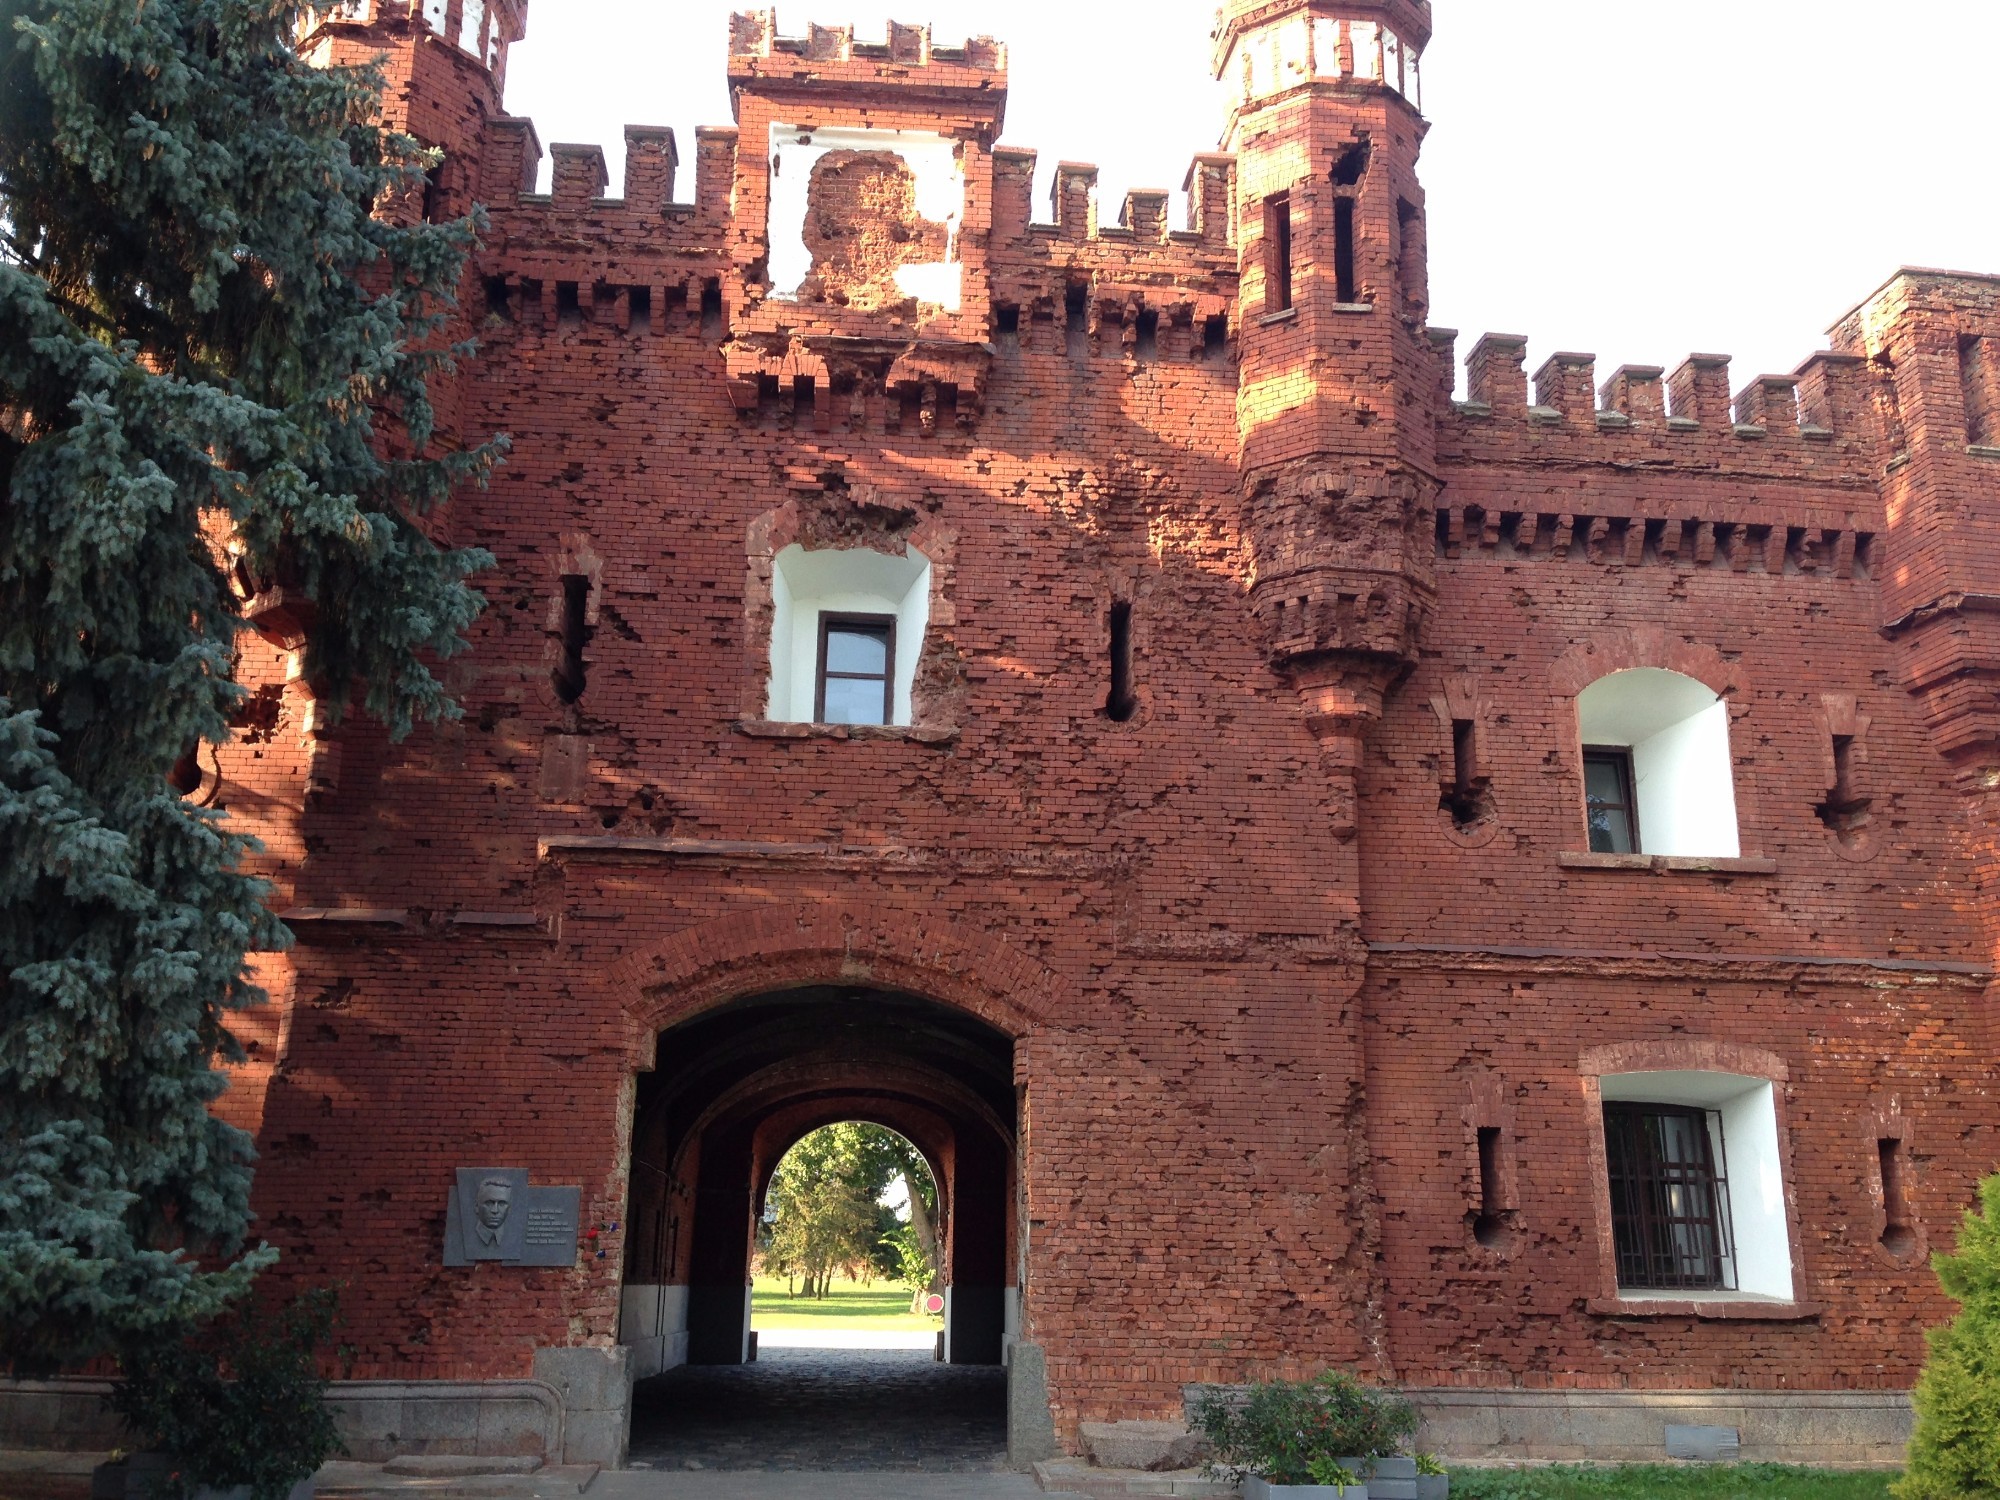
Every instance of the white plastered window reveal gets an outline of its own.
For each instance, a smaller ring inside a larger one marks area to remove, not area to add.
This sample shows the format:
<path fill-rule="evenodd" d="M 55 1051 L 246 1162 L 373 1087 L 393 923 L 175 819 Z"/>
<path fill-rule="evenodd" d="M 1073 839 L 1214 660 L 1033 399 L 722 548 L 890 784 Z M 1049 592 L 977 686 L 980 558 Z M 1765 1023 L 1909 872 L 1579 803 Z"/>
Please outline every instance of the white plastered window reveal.
<path fill-rule="evenodd" d="M 482 53 L 480 44 L 485 12 L 484 0 L 464 0 L 461 17 L 459 48 L 477 57 Z"/>
<path fill-rule="evenodd" d="M 771 128 L 771 169 L 768 223 L 770 296 L 795 301 L 813 265 L 804 235 L 813 168 L 820 158 L 834 151 L 886 152 L 898 156 L 910 170 L 915 187 L 915 209 L 922 218 L 947 226 L 948 246 L 944 262 L 901 265 L 895 273 L 899 291 L 952 313 L 961 310 L 963 279 L 958 250 L 966 195 L 961 143 L 932 132 L 821 128 L 774 123 Z"/>
<path fill-rule="evenodd" d="M 1603 1101 L 1672 1105 L 1710 1111 L 1710 1149 L 1719 1174 L 1725 1179 L 1734 1253 L 1734 1293 L 1685 1293 L 1621 1288 L 1621 1294 L 1645 1300 L 1679 1297 L 1709 1299 L 1733 1295 L 1790 1302 L 1796 1295 L 1773 1084 L 1769 1079 L 1735 1074 L 1695 1071 L 1664 1071 L 1606 1075 L 1599 1080 Z"/>
<path fill-rule="evenodd" d="M 771 721 L 805 723 L 814 721 L 819 655 L 819 625 L 821 614 L 891 615 L 895 618 L 891 724 L 912 724 L 912 691 L 928 620 L 932 571 L 930 560 L 914 547 L 901 555 L 858 549 L 806 549 L 795 543 L 780 551 L 773 566 L 771 664 L 767 715 Z"/>
<path fill-rule="evenodd" d="M 1726 704 L 1707 685 L 1684 675 L 1650 667 L 1613 673 L 1589 685 L 1576 699 L 1581 743 L 1630 749 L 1639 831 L 1638 848 L 1643 854 L 1734 858 L 1740 854 Z"/>
<path fill-rule="evenodd" d="M 1293 16 L 1251 32 L 1239 43 L 1242 98 L 1258 99 L 1283 91 L 1316 76 L 1325 80 L 1346 77 L 1386 84 L 1421 108 L 1419 54 L 1392 31 L 1376 22 Z M 1352 69 L 1343 69 L 1341 44 L 1344 28 L 1351 53 Z"/>

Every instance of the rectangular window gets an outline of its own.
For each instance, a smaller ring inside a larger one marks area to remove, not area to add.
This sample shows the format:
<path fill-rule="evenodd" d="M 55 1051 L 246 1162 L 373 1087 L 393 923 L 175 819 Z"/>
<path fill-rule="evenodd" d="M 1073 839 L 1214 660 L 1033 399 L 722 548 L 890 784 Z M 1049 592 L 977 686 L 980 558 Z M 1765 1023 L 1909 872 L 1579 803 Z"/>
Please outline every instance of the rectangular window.
<path fill-rule="evenodd" d="M 839 614 L 823 612 L 821 616 L 815 722 L 859 725 L 892 723 L 893 717 L 895 616 Z"/>
<path fill-rule="evenodd" d="M 1987 340 L 1967 335 L 1959 340 L 1959 360 L 1966 415 L 1968 442 L 1979 447 L 2000 442 L 2000 372 L 1993 369 L 1993 355 Z"/>
<path fill-rule="evenodd" d="M 1344 304 L 1354 304 L 1359 297 L 1355 242 L 1355 199 L 1344 197 L 1334 200 L 1336 300 Z"/>
<path fill-rule="evenodd" d="M 1285 311 L 1293 307 L 1293 259 L 1291 206 L 1289 193 L 1279 193 L 1267 199 L 1265 205 L 1265 227 L 1266 281 L 1265 310 L 1267 314 Z"/>
<path fill-rule="evenodd" d="M 1583 753 L 1587 822 L 1590 851 L 1605 853 L 1640 853 L 1638 818 L 1634 796 L 1631 751 L 1627 747 L 1585 746 Z"/>
<path fill-rule="evenodd" d="M 1730 1231 L 1727 1184 L 1721 1160 L 1719 1116 L 1701 1108 L 1649 1103 L 1606 1102 L 1604 1124 L 1618 1287 L 1652 1290 L 1733 1290 L 1735 1253 Z"/>

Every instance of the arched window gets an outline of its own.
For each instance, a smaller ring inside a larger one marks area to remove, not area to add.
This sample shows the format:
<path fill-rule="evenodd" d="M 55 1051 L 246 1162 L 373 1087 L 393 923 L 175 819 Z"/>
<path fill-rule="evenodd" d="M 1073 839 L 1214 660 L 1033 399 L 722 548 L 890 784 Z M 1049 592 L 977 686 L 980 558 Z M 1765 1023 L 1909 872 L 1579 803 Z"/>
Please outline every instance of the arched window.
<path fill-rule="evenodd" d="M 1694 678 L 1657 668 L 1637 668 L 1613 673 L 1588 685 L 1577 698 L 1590 850 L 1597 852 L 1734 858 L 1740 855 L 1726 705 L 1713 690 Z"/>
<path fill-rule="evenodd" d="M 932 569 L 929 559 L 912 547 L 903 556 L 855 548 L 808 550 L 794 543 L 778 553 L 773 570 L 771 660 L 768 718 L 779 722 L 910 725 L 912 690 L 928 618 Z"/>

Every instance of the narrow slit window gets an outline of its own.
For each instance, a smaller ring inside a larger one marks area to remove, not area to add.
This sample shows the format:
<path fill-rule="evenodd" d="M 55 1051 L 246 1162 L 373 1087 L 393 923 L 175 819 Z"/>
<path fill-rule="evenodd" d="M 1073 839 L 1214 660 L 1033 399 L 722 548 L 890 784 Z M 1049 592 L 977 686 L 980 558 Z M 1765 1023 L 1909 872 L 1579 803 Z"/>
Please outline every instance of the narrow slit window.
<path fill-rule="evenodd" d="M 895 617 L 890 615 L 838 614 L 824 611 L 820 617 L 819 665 L 815 713 L 815 722 L 856 725 L 887 724 L 893 721 Z"/>
<path fill-rule="evenodd" d="M 1265 203 L 1266 294 L 1265 311 L 1272 314 L 1293 308 L 1293 258 L 1291 201 L 1289 192 L 1272 195 Z"/>
<path fill-rule="evenodd" d="M 1632 755 L 1628 748 L 1608 746 L 1585 746 L 1583 755 L 1586 811 L 1590 851 L 1601 853 L 1636 853 L 1641 851 L 1637 808 L 1633 793 Z"/>
<path fill-rule="evenodd" d="M 724 322 L 721 284 L 719 278 L 708 278 L 703 281 L 700 307 L 701 327 L 702 336 L 706 338 L 719 337 L 723 330 Z"/>
<path fill-rule="evenodd" d="M 1853 734 L 1834 734 L 1831 741 L 1834 780 L 1826 798 L 1815 810 L 1825 826 L 1837 833 L 1852 833 L 1865 826 L 1871 799 L 1860 794 L 1855 785 L 1855 743 Z"/>
<path fill-rule="evenodd" d="M 1603 1109 L 1618 1284 L 1622 1288 L 1658 1290 L 1732 1290 L 1735 1254 L 1729 1227 L 1727 1185 L 1712 1138 L 1718 1129 L 1709 1110 L 1653 1103 L 1606 1103 Z"/>
<path fill-rule="evenodd" d="M 1474 1222 L 1474 1236 L 1479 1245 L 1496 1248 L 1505 1244 L 1507 1237 L 1505 1219 L 1506 1208 L 1501 1180 L 1501 1129 L 1496 1126 L 1480 1126 L 1477 1131 L 1478 1162 L 1480 1183 L 1480 1210 Z"/>
<path fill-rule="evenodd" d="M 1906 1257 L 1916 1249 L 1917 1238 L 1911 1219 L 1908 1197 L 1905 1142 L 1900 1138 L 1883 1138 L 1878 1141 L 1878 1163 L 1885 1218 L 1881 1239 L 1882 1247 L 1899 1260 Z"/>
<path fill-rule="evenodd" d="M 1108 618 L 1110 685 L 1104 711 L 1112 721 L 1127 722 L 1133 718 L 1139 705 L 1134 685 L 1134 655 L 1132 625 L 1132 604 L 1128 601 L 1117 601 L 1112 604 Z"/>
<path fill-rule="evenodd" d="M 167 779 L 170 786 L 179 796 L 186 797 L 191 795 L 201 786 L 202 774 L 199 762 L 200 740 L 196 739 L 190 743 L 186 749 L 176 760 L 168 773 Z"/>
<path fill-rule="evenodd" d="M 435 224 L 444 221 L 444 198 L 443 177 L 444 165 L 441 161 L 425 171 L 422 198 L 421 214 L 424 221 Z"/>
<path fill-rule="evenodd" d="M 557 322 L 559 326 L 577 326 L 582 322 L 578 283 L 571 281 L 558 281 L 556 285 L 556 300 Z"/>
<path fill-rule="evenodd" d="M 587 622 L 587 611 L 590 583 L 587 576 L 566 574 L 561 581 L 558 661 L 551 673 L 553 688 L 559 700 L 565 704 L 574 704 L 582 697 L 587 684 L 587 668 L 585 653 L 590 634 Z"/>
<path fill-rule="evenodd" d="M 652 288 L 648 286 L 632 286 L 627 291 L 630 332 L 642 334 L 649 332 L 652 324 Z"/>
<path fill-rule="evenodd" d="M 1990 342 L 1975 336 L 1960 337 L 1958 353 L 1966 416 L 1967 440 L 1973 446 L 1990 446 L 2000 442 L 2000 369 L 1996 369 Z"/>
<path fill-rule="evenodd" d="M 1334 261 L 1337 301 L 1348 304 L 1356 302 L 1358 298 L 1355 237 L 1355 199 L 1342 197 L 1334 201 L 1334 228 L 1335 234 Z"/>
<path fill-rule="evenodd" d="M 1421 303 L 1423 299 L 1426 276 L 1424 270 L 1425 253 L 1423 216 L 1414 204 L 1399 198 L 1397 205 L 1398 228 L 1397 259 L 1398 288 L 1406 305 Z"/>
<path fill-rule="evenodd" d="M 1457 827 L 1466 828 L 1478 822 L 1484 813 L 1480 793 L 1477 758 L 1476 721 L 1469 718 L 1456 718 L 1452 721 L 1453 741 L 1453 778 L 1448 800 L 1451 815 Z"/>

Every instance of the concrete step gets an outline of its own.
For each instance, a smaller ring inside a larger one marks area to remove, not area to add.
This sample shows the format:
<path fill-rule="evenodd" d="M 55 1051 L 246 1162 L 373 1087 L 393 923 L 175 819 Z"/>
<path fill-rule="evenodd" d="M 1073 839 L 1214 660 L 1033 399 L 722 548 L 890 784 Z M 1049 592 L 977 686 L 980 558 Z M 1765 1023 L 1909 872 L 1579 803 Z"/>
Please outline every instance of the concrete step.
<path fill-rule="evenodd" d="M 1095 1500 L 1124 1500 L 1128 1497 L 1182 1497 L 1186 1500 L 1223 1500 L 1240 1495 L 1238 1486 L 1206 1477 L 1201 1469 L 1154 1471 L 1095 1467 L 1075 1458 L 1059 1458 L 1034 1465 L 1035 1482 L 1049 1494 L 1071 1493 L 1088 1496 Z"/>

